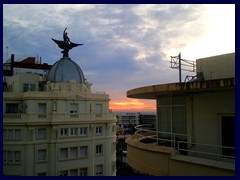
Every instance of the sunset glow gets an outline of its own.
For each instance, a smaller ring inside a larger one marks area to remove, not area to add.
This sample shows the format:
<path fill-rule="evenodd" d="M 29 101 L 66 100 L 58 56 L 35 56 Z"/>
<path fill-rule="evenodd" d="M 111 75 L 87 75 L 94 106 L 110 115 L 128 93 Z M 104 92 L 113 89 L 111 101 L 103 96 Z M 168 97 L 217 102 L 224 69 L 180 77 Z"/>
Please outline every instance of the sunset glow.
<path fill-rule="evenodd" d="M 131 99 L 127 100 L 111 100 L 110 103 L 110 109 L 113 111 L 156 111 L 156 105 L 154 100 L 142 100 L 134 99 Z"/>

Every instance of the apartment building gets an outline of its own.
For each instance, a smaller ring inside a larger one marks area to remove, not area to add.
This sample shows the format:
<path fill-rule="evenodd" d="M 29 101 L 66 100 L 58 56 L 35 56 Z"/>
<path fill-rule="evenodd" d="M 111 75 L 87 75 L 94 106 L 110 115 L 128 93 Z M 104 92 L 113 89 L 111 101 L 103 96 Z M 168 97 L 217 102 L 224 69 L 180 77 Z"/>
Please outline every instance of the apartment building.
<path fill-rule="evenodd" d="M 91 84 L 87 82 L 79 65 L 70 58 L 66 57 L 61 58 L 52 65 L 43 64 L 34 60 L 34 58 L 23 59 L 17 62 L 13 60 L 16 58 L 12 55 L 10 60 L 3 64 L 4 68 L 3 97 L 3 175 L 8 176 L 116 176 L 116 116 L 109 109 L 109 103 L 110 99 L 108 94 L 95 92 L 91 92 Z"/>

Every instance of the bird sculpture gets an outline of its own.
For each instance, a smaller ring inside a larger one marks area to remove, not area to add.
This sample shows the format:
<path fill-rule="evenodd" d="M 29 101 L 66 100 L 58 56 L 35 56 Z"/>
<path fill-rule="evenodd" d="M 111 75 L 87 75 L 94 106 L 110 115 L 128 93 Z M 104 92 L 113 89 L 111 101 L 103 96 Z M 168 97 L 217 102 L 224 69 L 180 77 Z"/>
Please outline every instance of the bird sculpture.
<path fill-rule="evenodd" d="M 66 27 L 63 33 L 63 41 L 58 40 L 51 38 L 58 46 L 60 48 L 64 50 L 60 53 L 63 53 L 63 57 L 69 57 L 69 53 L 68 55 L 69 50 L 75 47 L 83 45 L 84 44 L 79 44 L 71 42 L 68 36 L 67 35 L 67 31 L 66 33 L 67 28 Z"/>

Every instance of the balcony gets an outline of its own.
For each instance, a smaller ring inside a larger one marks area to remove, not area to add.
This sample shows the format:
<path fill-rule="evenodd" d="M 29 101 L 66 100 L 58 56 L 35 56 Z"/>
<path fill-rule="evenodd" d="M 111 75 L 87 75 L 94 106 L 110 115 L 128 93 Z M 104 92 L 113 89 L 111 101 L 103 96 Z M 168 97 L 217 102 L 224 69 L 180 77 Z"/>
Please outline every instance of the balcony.
<path fill-rule="evenodd" d="M 13 113 L 15 114 L 4 114 L 3 117 L 5 119 L 21 119 L 22 118 L 22 114 L 17 114 Z"/>
<path fill-rule="evenodd" d="M 196 176 L 216 175 L 223 176 L 228 175 L 235 176 L 235 157 L 230 155 L 224 155 L 222 150 L 235 151 L 235 147 L 225 147 L 217 145 L 198 143 L 189 142 L 190 136 L 182 134 L 171 133 L 163 132 L 159 132 L 152 128 L 152 125 L 140 125 L 136 126 L 136 130 L 135 134 L 129 137 L 126 141 L 127 145 L 128 157 L 128 163 L 136 172 L 144 174 L 162 176 L 187 176 L 198 175 Z"/>

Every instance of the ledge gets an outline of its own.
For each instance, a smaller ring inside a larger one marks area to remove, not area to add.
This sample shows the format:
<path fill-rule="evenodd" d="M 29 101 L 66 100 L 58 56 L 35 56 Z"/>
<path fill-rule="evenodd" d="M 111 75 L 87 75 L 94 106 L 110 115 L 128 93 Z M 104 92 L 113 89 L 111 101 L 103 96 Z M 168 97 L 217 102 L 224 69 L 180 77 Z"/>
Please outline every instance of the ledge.
<path fill-rule="evenodd" d="M 235 88 L 235 78 L 228 78 L 226 79 L 220 79 L 203 81 L 199 81 L 183 83 L 177 83 L 161 84 L 142 87 L 134 89 L 127 91 L 127 97 L 131 98 L 148 99 L 155 99 L 159 96 L 161 96 L 171 94 L 178 94 L 190 92 L 211 91 L 216 91 L 229 90 L 234 90 Z"/>

